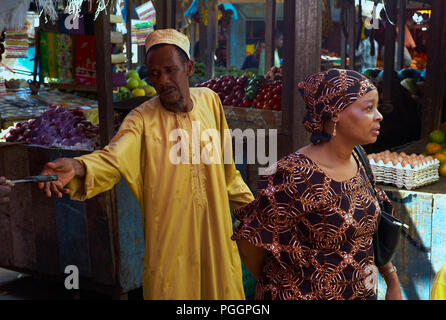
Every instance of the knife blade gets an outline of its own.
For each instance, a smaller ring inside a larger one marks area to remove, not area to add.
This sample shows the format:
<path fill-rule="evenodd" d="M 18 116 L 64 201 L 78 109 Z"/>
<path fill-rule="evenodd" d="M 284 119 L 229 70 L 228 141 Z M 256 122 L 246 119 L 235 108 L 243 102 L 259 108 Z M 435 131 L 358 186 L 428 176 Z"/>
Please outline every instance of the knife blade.
<path fill-rule="evenodd" d="M 6 180 L 6 184 L 13 186 L 18 183 L 40 182 L 45 182 L 56 181 L 58 180 L 58 176 L 56 175 L 44 175 L 42 176 L 33 176 L 25 177 L 24 179 L 12 180 Z"/>

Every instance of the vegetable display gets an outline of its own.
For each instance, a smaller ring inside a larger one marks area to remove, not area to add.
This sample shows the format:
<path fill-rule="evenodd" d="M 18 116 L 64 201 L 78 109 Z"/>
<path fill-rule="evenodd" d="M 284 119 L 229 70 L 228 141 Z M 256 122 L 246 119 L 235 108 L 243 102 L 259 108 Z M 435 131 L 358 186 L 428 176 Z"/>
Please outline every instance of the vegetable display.
<path fill-rule="evenodd" d="M 17 123 L 14 128 L 11 128 L 6 136 L 6 142 L 21 142 L 49 146 L 74 149 L 92 150 L 96 145 L 96 141 L 98 137 L 99 127 L 93 124 L 85 118 L 84 114 L 80 108 L 70 110 L 60 106 L 50 106 L 45 112 L 33 119 Z"/>

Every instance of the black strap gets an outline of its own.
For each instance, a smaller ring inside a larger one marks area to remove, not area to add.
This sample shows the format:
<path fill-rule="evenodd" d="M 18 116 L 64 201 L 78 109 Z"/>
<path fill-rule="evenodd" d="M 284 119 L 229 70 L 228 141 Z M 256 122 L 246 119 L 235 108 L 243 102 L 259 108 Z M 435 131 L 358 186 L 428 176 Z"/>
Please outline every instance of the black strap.
<path fill-rule="evenodd" d="M 359 157 L 361 162 L 372 185 L 373 191 L 374 189 L 375 196 L 378 200 L 379 202 L 379 199 L 377 195 L 375 187 L 375 183 L 372 171 L 368 160 L 365 151 L 361 145 L 358 145 L 354 147 L 354 149 Z M 429 249 L 426 248 L 421 241 L 418 241 L 412 238 L 408 232 L 403 228 L 400 229 L 402 233 L 411 245 L 412 245 L 421 251 L 425 252 L 429 252 Z"/>

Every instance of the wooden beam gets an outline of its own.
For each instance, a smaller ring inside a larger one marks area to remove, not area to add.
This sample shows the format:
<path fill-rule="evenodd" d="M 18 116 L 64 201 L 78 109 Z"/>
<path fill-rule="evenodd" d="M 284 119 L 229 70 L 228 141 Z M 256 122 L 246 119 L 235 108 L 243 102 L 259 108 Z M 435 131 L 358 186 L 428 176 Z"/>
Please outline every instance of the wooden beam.
<path fill-rule="evenodd" d="M 226 35 L 226 66 L 227 68 L 231 67 L 231 22 L 230 22 L 227 28 Z M 231 19 L 232 21 L 232 18 Z"/>
<path fill-rule="evenodd" d="M 199 55 L 198 53 L 200 63 L 205 63 L 205 59 L 207 36 L 207 28 L 204 23 L 204 10 L 206 9 L 206 5 L 205 0 L 199 0 L 198 6 L 199 18 Z"/>
<path fill-rule="evenodd" d="M 429 34 L 429 42 L 427 64 L 427 72 L 425 84 L 425 104 L 422 116 L 422 137 L 427 137 L 431 131 L 439 128 L 441 122 L 445 91 L 446 53 L 446 41 L 443 40 L 446 38 L 446 25 L 443 21 L 446 11 L 446 2 L 442 0 L 432 0 L 432 13 L 430 21 Z"/>
<path fill-rule="evenodd" d="M 207 7 L 207 25 L 206 50 L 205 56 L 206 72 L 206 78 L 209 79 L 214 77 L 214 68 L 215 70 L 214 58 L 216 46 L 217 37 L 218 17 L 218 0 L 208 0 Z"/>
<path fill-rule="evenodd" d="M 167 14 L 168 10 L 167 7 L 168 5 L 166 0 L 162 0 L 164 1 L 154 1 L 154 5 L 156 10 L 156 29 L 163 29 L 167 28 L 167 22 L 168 18 Z"/>
<path fill-rule="evenodd" d="M 347 5 L 345 0 L 341 0 L 341 20 L 340 22 L 341 26 L 340 25 L 341 32 L 341 46 L 340 50 L 341 64 L 341 69 L 346 69 L 347 67 L 347 25 L 346 27 L 347 19 Z"/>
<path fill-rule="evenodd" d="M 355 65 L 355 61 L 356 35 L 356 14 L 354 2 L 353 2 L 349 1 L 347 1 L 348 7 L 347 6 L 348 18 L 348 38 L 347 40 L 349 48 L 349 60 L 348 69 L 353 70 L 354 70 Z"/>
<path fill-rule="evenodd" d="M 396 23 L 397 1 L 386 1 L 386 7 L 388 18 L 393 22 L 386 21 L 385 33 L 384 58 L 383 102 L 383 110 L 385 113 L 393 109 L 392 102 L 392 89 L 393 77 L 395 62 L 395 50 L 396 28 L 392 23 Z"/>
<path fill-rule="evenodd" d="M 276 11 L 276 0 L 266 0 L 265 7 L 265 70 L 264 70 L 266 74 L 274 64 L 275 39 L 275 33 Z"/>
<path fill-rule="evenodd" d="M 96 64 L 96 73 L 98 96 L 99 122 L 100 130 L 100 139 L 101 147 L 106 146 L 114 135 L 114 116 L 112 90 L 112 75 L 111 52 L 110 33 L 111 29 L 110 18 L 110 5 L 102 12 L 98 16 L 94 24 Z M 120 276 L 121 260 L 120 251 L 119 230 L 116 187 L 105 193 L 107 210 L 111 215 L 111 232 L 113 239 L 113 254 L 115 265 L 115 278 L 116 290 L 120 291 Z"/>
<path fill-rule="evenodd" d="M 403 69 L 404 53 L 405 35 L 406 13 L 406 0 L 399 0 L 398 22 L 398 37 L 397 58 L 396 66 L 398 70 Z"/>
<path fill-rule="evenodd" d="M 100 128 L 100 138 L 101 146 L 103 147 L 107 145 L 113 136 L 114 130 L 114 120 L 112 102 L 113 104 L 112 93 L 112 85 L 111 81 L 112 77 L 111 51 L 110 34 L 111 28 L 109 18 L 109 7 L 106 7 L 107 13 L 104 11 L 100 13 L 96 20 L 94 25 L 95 41 L 96 67 L 96 73 L 98 97 L 99 118 Z"/>
<path fill-rule="evenodd" d="M 166 28 L 171 28 L 176 29 L 176 0 L 171 0 L 169 1 L 165 1 L 166 3 Z"/>
<path fill-rule="evenodd" d="M 304 128 L 302 124 L 306 111 L 305 104 L 298 89 L 297 84 L 308 76 L 320 71 L 321 42 L 322 38 L 322 4 L 321 0 L 285 0 L 284 3 L 284 39 L 283 86 L 282 101 L 282 126 L 285 133 L 286 144 L 283 148 L 279 148 L 279 158 L 287 154 L 294 152 L 304 145 L 309 143 L 309 134 Z"/>
<path fill-rule="evenodd" d="M 127 64 L 127 68 L 128 70 L 132 69 L 132 51 L 131 30 L 131 24 L 132 14 L 133 0 L 127 0 L 127 4 L 126 23 L 127 34 L 126 37 L 126 48 Z"/>

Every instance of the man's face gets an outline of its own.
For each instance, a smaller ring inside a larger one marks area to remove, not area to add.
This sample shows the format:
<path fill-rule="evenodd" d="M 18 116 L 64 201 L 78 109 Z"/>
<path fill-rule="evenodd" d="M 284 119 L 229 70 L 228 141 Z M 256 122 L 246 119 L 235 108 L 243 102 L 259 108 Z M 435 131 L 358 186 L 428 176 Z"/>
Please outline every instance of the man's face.
<path fill-rule="evenodd" d="M 180 112 L 184 111 L 184 106 L 186 102 L 190 97 L 189 86 L 189 76 L 193 75 L 194 71 L 193 61 L 189 60 L 185 63 L 183 62 L 178 54 L 176 47 L 172 45 L 161 46 L 150 50 L 147 56 L 148 77 L 158 94 L 163 107 L 172 112 Z"/>

